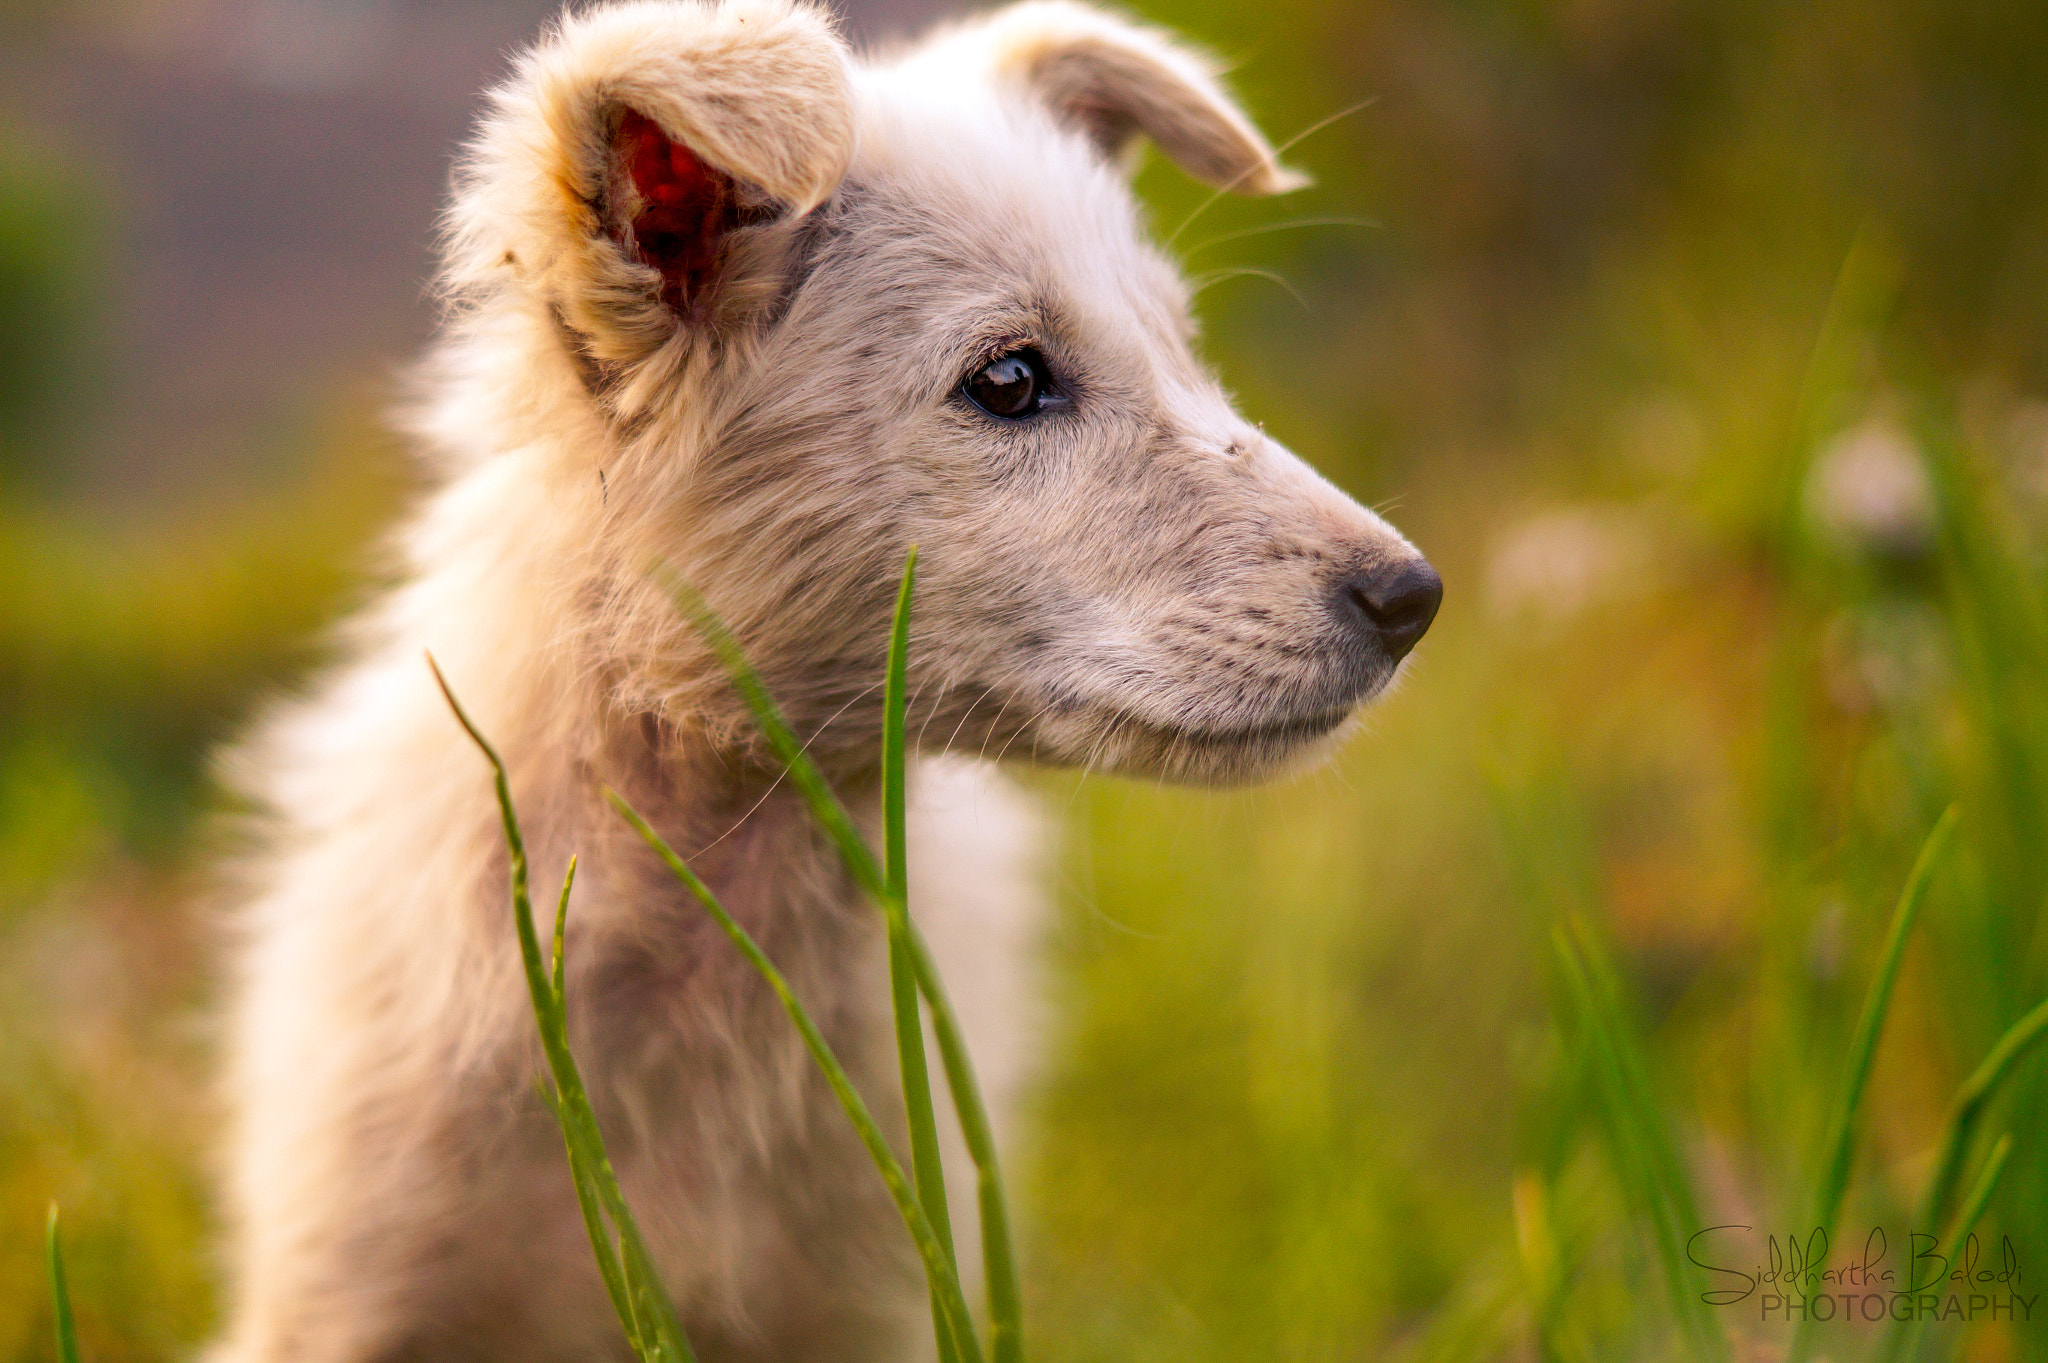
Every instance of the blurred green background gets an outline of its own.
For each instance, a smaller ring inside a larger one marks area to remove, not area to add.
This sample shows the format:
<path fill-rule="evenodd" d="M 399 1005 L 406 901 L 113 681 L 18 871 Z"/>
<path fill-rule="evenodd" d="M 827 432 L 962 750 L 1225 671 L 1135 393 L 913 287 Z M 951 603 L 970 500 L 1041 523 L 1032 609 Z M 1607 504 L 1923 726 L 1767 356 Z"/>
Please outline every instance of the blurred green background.
<path fill-rule="evenodd" d="M 1252 416 L 1417 540 L 1444 573 L 1448 600 L 1406 683 L 1333 767 L 1265 790 L 1214 795 L 1071 777 L 1041 782 L 1069 819 L 1053 940 L 1054 1056 L 1020 1159 L 1035 1355 L 1042 1360 L 1652 1359 L 1700 1351 L 1664 1278 L 1622 1137 L 1632 1120 L 1667 1127 L 1701 1224 L 1744 1224 L 1741 1267 L 1803 1229 L 1854 1024 L 1893 902 L 1928 828 L 1953 803 L 1962 822 L 1909 949 L 1862 1110 L 1837 1259 L 1883 1224 L 1899 1267 L 1950 1097 L 2004 1030 L 2048 992 L 2048 4 L 1925 0 L 1360 0 L 1150 3 L 1143 10 L 1226 54 L 1250 108 L 1280 138 L 1349 109 L 1291 153 L 1319 184 L 1286 200 L 1206 206 L 1174 240 L 1197 279 L 1209 353 Z M 181 1357 L 203 1338 L 213 1312 L 206 1177 L 212 964 L 208 749 L 321 657 L 321 628 L 368 588 L 371 542 L 411 480 L 377 416 L 421 334 L 434 200 L 476 91 L 547 9 L 527 0 L 107 0 L 13 4 L 0 15 L 0 1360 L 48 1357 L 38 1238 L 46 1199 L 65 1203 L 86 1353 L 102 1361 Z M 2016 1142 L 1979 1233 L 2013 1241 L 2028 1291 L 2048 1279 L 2048 1077 L 2038 1059 L 2018 1069 L 1984 1124 Z M 1632 1114 L 1590 1075 L 1589 1026 L 1559 972 L 1552 931 L 1565 921 L 1614 966 L 1646 1074 Z M 1925 1357 L 2048 1359 L 2048 1302 L 2026 1323 L 1941 1321 L 1921 1336 Z M 1778 1358 L 1788 1335 L 1749 1301 L 1705 1312 L 1738 1358 Z M 1156 160 L 1139 179 L 1166 233 L 1206 196 Z M 865 3 L 848 16 L 857 32 L 887 37 L 930 17 L 918 4 Z M 1866 1357 L 1879 1328 L 1835 1322 L 1814 1332 L 1819 1355 Z"/>

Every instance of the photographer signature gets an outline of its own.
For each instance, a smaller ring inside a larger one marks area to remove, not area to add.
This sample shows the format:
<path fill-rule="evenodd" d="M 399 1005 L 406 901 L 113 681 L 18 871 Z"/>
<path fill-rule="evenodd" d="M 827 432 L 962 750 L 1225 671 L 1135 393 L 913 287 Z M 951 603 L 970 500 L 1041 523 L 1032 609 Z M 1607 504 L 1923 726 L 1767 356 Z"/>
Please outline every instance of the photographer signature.
<path fill-rule="evenodd" d="M 1946 1252 L 1935 1235 L 1918 1232 L 1908 1234 L 1907 1255 L 1897 1267 L 1887 1262 L 1890 1245 L 1883 1227 L 1872 1227 L 1859 1255 L 1837 1266 L 1828 1263 L 1829 1242 L 1825 1230 L 1816 1229 L 1803 1243 L 1797 1236 L 1767 1236 L 1765 1262 L 1733 1267 L 1723 1246 L 1734 1232 L 1753 1232 L 1752 1226 L 1718 1225 L 1699 1231 L 1686 1244 L 1689 1262 L 1714 1276 L 1719 1285 L 1700 1295 L 1706 1304 L 1726 1307 L 1761 1293 L 1765 1319 L 1776 1310 L 1820 1320 L 1861 1315 L 1866 1319 L 1973 1319 L 1987 1311 L 1993 1319 L 2029 1320 L 2039 1294 L 2021 1296 L 2018 1290 L 2025 1276 L 2012 1238 L 2001 1235 L 1992 1254 L 1974 1233 Z"/>

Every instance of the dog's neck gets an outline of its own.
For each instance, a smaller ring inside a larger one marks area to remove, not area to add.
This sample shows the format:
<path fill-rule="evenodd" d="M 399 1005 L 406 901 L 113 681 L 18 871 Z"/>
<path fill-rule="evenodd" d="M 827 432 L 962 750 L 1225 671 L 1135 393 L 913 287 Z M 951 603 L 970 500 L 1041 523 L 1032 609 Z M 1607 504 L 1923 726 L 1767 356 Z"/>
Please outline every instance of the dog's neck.
<path fill-rule="evenodd" d="M 536 899 L 547 899 L 570 853 L 580 855 L 588 886 L 571 914 L 594 921 L 608 914 L 601 884 L 616 864 L 651 862 L 604 792 L 616 788 L 717 891 L 766 914 L 777 896 L 732 885 L 735 875 L 764 875 L 806 900 L 842 892 L 836 854 L 815 831 L 715 659 L 698 646 L 687 677 L 665 668 L 650 683 L 648 659 L 612 659 L 605 612 L 618 610 L 621 591 L 636 595 L 632 609 L 663 613 L 678 649 L 695 644 L 664 593 L 641 578 L 647 565 L 618 543 L 619 519 L 660 494 L 629 466 L 622 470 L 573 373 L 563 372 L 550 397 L 545 440 L 512 445 L 460 469 L 425 503 L 400 542 L 415 576 L 380 612 L 393 667 L 417 674 L 417 730 L 448 752 L 452 779 L 475 773 L 478 799 L 461 817 L 479 822 L 492 815 L 478 763 L 432 688 L 419 652 L 431 650 L 456 693 L 506 759 L 533 855 Z M 470 432 L 505 420 L 498 395 L 480 380 L 444 396 L 423 425 Z M 864 822 L 875 804 L 872 760 L 830 771 L 846 803 Z M 499 889 L 486 887 L 488 930 L 499 931 Z M 557 338 L 536 328 L 533 345 L 552 348 Z"/>

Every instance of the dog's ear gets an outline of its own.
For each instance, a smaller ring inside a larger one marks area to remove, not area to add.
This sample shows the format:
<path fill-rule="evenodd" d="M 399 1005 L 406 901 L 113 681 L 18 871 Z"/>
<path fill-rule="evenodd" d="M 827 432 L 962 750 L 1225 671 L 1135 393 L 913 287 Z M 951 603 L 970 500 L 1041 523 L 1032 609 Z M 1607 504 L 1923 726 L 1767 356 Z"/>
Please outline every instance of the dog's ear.
<path fill-rule="evenodd" d="M 968 27 L 956 36 L 980 47 L 993 77 L 1021 85 L 1063 121 L 1083 131 L 1114 161 L 1126 160 L 1139 136 L 1148 137 L 1186 172 L 1212 185 L 1246 194 L 1274 194 L 1305 186 L 1309 178 L 1280 165 L 1270 145 L 1222 88 L 1216 62 L 1165 35 L 1072 0 L 1025 0 Z"/>
<path fill-rule="evenodd" d="M 634 2 L 570 16 L 524 60 L 513 80 L 500 89 L 459 188 L 451 266 L 457 282 L 509 269 L 582 337 L 599 360 L 625 358 L 659 344 L 680 325 L 718 325 L 777 288 L 777 225 L 786 225 L 827 200 L 844 175 L 854 147 L 854 117 L 846 48 L 821 12 L 786 0 L 729 0 L 722 4 Z"/>

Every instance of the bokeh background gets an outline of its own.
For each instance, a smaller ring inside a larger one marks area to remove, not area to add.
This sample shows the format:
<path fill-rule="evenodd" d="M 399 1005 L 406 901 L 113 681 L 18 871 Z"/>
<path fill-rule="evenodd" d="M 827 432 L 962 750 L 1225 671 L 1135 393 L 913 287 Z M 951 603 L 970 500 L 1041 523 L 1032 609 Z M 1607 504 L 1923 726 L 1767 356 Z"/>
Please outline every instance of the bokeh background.
<path fill-rule="evenodd" d="M 1139 8 L 1224 53 L 1252 110 L 1280 138 L 1346 111 L 1293 150 L 1318 186 L 1282 201 L 1209 205 L 1178 233 L 1215 363 L 1265 427 L 1403 527 L 1443 570 L 1448 600 L 1406 683 L 1332 768 L 1269 789 L 1214 796 L 1074 777 L 1042 782 L 1065 815 L 1051 1064 L 1018 1165 L 1035 1356 L 1043 1360 L 1654 1359 L 1699 1351 L 1658 1263 L 1621 1134 L 1645 1119 L 1667 1128 L 1702 1223 L 1751 1225 L 1748 1262 L 1801 1229 L 1855 1020 L 1893 901 L 1927 829 L 1953 803 L 1962 823 L 1912 942 L 1863 1108 L 1841 1243 L 1886 1225 L 1898 1264 L 1950 1097 L 2004 1030 L 2048 991 L 2048 7 L 2035 0 L 1146 0 Z M 8 0 L 0 5 L 0 1360 L 50 1356 L 39 1242 L 45 1201 L 64 1202 L 87 1356 L 102 1363 L 186 1356 L 216 1309 L 206 1185 L 212 936 L 206 917 L 210 748 L 322 657 L 321 627 L 370 589 L 367 547 L 414 481 L 378 416 L 432 318 L 422 292 L 448 159 L 484 85 L 551 8 L 540 0 Z M 2029 1291 L 2048 1279 L 2048 1080 L 2039 1061 L 2019 1070 L 1985 1122 L 2016 1143 L 1981 1230 L 2014 1243 Z M 1614 971 L 1645 1075 L 1633 1115 L 1590 1075 L 1589 1034 L 1553 949 L 1558 926 Z M 2048 1359 L 2048 1302 L 2026 1323 L 1940 1323 L 1922 1336 L 1925 1357 Z M 1750 1302 L 1709 1312 L 1736 1358 L 1776 1358 L 1786 1338 Z M 932 19 L 935 0 L 851 0 L 849 28 L 883 41 Z M 1207 197 L 1156 160 L 1138 182 L 1169 233 Z M 1833 1324 L 1816 1337 L 1828 1357 L 1866 1356 L 1877 1330 Z"/>

